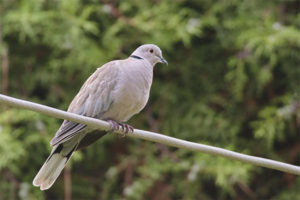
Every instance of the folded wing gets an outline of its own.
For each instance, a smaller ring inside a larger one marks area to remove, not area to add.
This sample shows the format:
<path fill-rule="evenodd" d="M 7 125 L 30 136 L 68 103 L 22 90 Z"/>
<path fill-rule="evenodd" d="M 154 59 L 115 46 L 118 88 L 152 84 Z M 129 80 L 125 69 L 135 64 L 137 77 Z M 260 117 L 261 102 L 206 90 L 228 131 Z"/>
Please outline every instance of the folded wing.
<path fill-rule="evenodd" d="M 114 91 L 116 87 L 118 80 L 118 67 L 116 61 L 114 61 L 106 64 L 96 70 L 84 84 L 69 106 L 68 111 L 74 113 L 86 116 L 100 119 L 101 117 L 109 108 L 114 99 Z M 50 143 L 53 146 L 63 143 L 74 137 L 78 133 L 83 131 L 88 127 L 85 125 L 70 121 L 64 120 L 64 121 L 54 137 Z"/>

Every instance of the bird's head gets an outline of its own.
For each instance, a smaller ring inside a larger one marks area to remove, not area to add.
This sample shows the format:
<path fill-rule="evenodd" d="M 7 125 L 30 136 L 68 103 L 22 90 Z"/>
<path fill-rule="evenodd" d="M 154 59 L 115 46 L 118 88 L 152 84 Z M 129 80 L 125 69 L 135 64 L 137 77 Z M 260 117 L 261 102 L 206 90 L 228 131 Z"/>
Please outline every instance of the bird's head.
<path fill-rule="evenodd" d="M 146 45 L 142 45 L 135 50 L 132 54 L 131 57 L 132 57 L 136 56 L 146 60 L 150 62 L 153 66 L 157 63 L 163 63 L 167 65 L 168 65 L 168 62 L 162 57 L 162 53 L 159 47 L 153 44 L 144 44 Z"/>

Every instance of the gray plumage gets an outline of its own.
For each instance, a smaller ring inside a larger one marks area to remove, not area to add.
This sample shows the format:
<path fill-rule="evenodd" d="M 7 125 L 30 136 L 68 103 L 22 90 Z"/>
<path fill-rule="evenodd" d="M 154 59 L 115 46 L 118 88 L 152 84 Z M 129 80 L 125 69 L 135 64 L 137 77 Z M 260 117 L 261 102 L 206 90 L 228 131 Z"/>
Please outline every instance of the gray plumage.
<path fill-rule="evenodd" d="M 163 59 L 161 51 L 156 45 L 150 44 L 140 46 L 135 50 L 129 58 L 122 60 L 111 61 L 96 70 L 88 79 L 84 84 L 69 106 L 68 111 L 74 113 L 104 120 L 112 120 L 118 122 L 125 122 L 135 114 L 139 113 L 145 106 L 148 100 L 153 76 L 153 68 L 156 63 L 161 62 L 167 64 L 167 62 Z M 53 147 L 52 151 L 44 164 L 36 176 L 33 181 L 33 185 L 38 186 L 42 190 L 50 188 L 57 178 L 74 151 L 89 145 L 107 133 L 105 131 L 93 130 L 85 125 L 65 120 L 50 143 Z"/>

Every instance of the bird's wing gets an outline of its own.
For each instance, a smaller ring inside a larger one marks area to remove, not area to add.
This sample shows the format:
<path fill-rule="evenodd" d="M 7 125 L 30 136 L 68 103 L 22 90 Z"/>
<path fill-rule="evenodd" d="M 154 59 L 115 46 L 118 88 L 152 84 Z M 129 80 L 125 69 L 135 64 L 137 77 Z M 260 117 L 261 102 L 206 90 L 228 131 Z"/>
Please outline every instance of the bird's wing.
<path fill-rule="evenodd" d="M 114 91 L 116 87 L 118 80 L 118 65 L 116 61 L 112 61 L 104 65 L 96 70 L 88 79 L 84 84 L 69 106 L 68 111 L 74 113 L 90 117 L 99 118 L 108 110 L 110 106 L 114 99 Z M 53 146 L 64 142 L 75 136 L 78 132 L 82 132 L 86 127 L 86 125 L 70 121 L 64 120 L 64 121 L 54 137 L 50 143 Z"/>

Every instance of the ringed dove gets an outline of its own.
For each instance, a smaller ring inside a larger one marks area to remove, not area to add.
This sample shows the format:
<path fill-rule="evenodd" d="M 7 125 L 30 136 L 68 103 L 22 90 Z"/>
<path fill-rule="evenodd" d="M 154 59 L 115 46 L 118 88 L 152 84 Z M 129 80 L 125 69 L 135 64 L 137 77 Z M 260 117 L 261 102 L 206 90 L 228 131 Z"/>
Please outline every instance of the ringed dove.
<path fill-rule="evenodd" d="M 112 131 L 118 129 L 120 124 L 125 134 L 129 131 L 133 131 L 133 127 L 121 123 L 130 119 L 135 114 L 139 113 L 145 106 L 148 100 L 153 76 L 153 68 L 155 64 L 160 63 L 168 64 L 166 60 L 162 57 L 162 52 L 158 46 L 151 44 L 146 44 L 139 47 L 133 52 L 129 58 L 122 60 L 117 60 L 106 63 L 95 71 L 84 84 L 69 106 L 68 111 L 74 113 L 103 120 L 107 120 L 111 125 Z M 42 190 L 49 189 L 53 184 L 63 169 L 75 150 L 80 149 L 89 145 L 106 134 L 108 132 L 97 130 L 93 130 L 85 125 L 70 121 L 65 120 L 50 143 L 53 148 L 49 156 L 33 180 L 33 185 L 38 187 Z"/>

